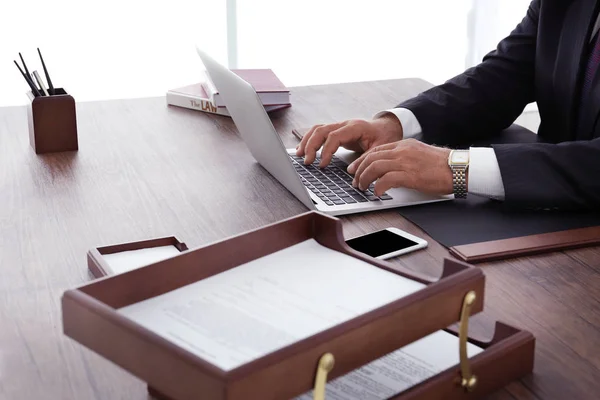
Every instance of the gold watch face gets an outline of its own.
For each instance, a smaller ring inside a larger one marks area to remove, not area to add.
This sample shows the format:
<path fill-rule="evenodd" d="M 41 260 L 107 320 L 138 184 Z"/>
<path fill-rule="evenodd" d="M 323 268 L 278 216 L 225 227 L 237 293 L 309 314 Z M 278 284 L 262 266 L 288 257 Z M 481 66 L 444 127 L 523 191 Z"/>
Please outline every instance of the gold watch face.
<path fill-rule="evenodd" d="M 457 150 L 459 151 L 454 151 L 451 153 L 450 162 L 451 165 L 468 165 L 469 163 L 469 151 L 467 150 Z"/>

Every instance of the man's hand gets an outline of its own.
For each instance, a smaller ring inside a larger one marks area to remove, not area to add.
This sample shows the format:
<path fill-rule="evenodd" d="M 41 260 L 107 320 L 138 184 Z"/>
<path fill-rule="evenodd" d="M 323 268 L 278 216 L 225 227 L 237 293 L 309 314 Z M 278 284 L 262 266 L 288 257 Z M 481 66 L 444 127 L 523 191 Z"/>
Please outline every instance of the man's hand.
<path fill-rule="evenodd" d="M 348 168 L 348 172 L 355 175 L 353 185 L 365 190 L 371 183 L 375 182 L 375 195 L 381 195 L 390 188 L 402 187 L 414 189 L 427 193 L 443 195 L 453 193 L 452 174 L 448 164 L 449 149 L 441 148 L 428 145 L 413 139 L 407 139 L 401 141 L 376 147 L 365 153 L 351 164 Z"/>
<path fill-rule="evenodd" d="M 394 115 L 387 115 L 370 121 L 362 120 L 350 120 L 338 123 L 314 126 L 303 138 L 297 149 L 296 156 L 305 156 L 305 164 L 311 164 L 315 161 L 317 152 L 322 146 L 320 167 L 324 167 L 329 164 L 333 155 L 340 146 L 353 151 L 362 152 L 367 151 L 377 146 L 401 140 L 403 136 L 402 126 Z"/>

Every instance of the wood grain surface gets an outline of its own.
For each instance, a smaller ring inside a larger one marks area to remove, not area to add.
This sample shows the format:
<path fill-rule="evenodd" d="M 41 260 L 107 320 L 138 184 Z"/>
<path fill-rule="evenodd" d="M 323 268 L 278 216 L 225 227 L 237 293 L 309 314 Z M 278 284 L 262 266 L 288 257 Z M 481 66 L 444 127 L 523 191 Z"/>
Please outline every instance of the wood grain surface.
<path fill-rule="evenodd" d="M 164 98 L 77 103 L 79 152 L 36 155 L 28 144 L 27 114 L 25 107 L 0 108 L 0 400 L 50 399 L 148 399 L 144 383 L 62 335 L 59 299 L 64 291 L 92 280 L 87 270 L 86 252 L 94 247 L 174 235 L 192 248 L 271 223 L 306 211 L 303 205 L 256 163 L 240 139 L 231 119 L 167 106 Z M 474 334 L 491 337 L 492 322 L 497 319 L 532 332 L 537 338 L 535 371 L 532 375 L 492 395 L 490 399 L 597 399 L 600 392 L 600 248 L 595 247 L 479 265 L 487 276 L 485 310 L 471 325 Z M 274 125 L 288 148 L 298 144 L 290 129 L 352 118 L 367 118 L 431 86 L 423 80 L 412 79 L 292 88 L 292 108 L 271 114 Z M 342 217 L 346 238 L 393 225 L 430 241 L 427 249 L 398 258 L 395 263 L 435 277 L 441 273 L 442 260 L 449 252 L 393 210 Z"/>

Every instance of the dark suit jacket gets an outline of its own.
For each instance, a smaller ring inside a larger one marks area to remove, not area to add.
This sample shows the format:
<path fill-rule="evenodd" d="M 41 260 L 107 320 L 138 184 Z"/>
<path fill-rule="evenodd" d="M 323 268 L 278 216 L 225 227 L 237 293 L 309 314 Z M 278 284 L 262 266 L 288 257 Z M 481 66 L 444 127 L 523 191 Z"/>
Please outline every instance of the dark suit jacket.
<path fill-rule="evenodd" d="M 529 7 L 526 17 L 509 36 L 499 43 L 497 49 L 486 56 L 482 63 L 445 83 L 399 105 L 413 111 L 423 129 L 423 140 L 429 143 L 452 145 L 473 141 L 495 134 L 511 125 L 528 103 L 537 102 L 541 118 L 538 136 L 547 143 L 494 145 L 504 184 L 506 202 L 521 207 L 600 209 L 600 124 L 598 118 L 600 111 L 600 76 L 595 77 L 592 102 L 579 105 L 580 85 L 589 49 L 589 40 L 598 14 L 599 2 L 595 0 L 534 0 Z M 583 117 L 579 125 L 575 122 L 580 106 Z"/>

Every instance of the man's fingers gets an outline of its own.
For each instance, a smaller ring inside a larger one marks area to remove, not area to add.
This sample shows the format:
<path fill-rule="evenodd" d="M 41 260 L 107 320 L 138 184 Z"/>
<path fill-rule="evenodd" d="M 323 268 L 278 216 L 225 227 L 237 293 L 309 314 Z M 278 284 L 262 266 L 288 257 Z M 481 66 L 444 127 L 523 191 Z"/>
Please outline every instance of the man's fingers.
<path fill-rule="evenodd" d="M 369 186 L 369 185 L 388 173 L 397 170 L 398 164 L 398 160 L 386 159 L 378 159 L 373 162 L 362 172 L 358 178 L 358 187 L 362 190 L 366 190 Z"/>
<path fill-rule="evenodd" d="M 393 149 L 396 145 L 396 143 L 390 143 L 384 145 L 378 146 L 364 153 L 357 159 L 348 166 L 347 172 L 351 174 L 356 174 L 360 165 L 362 164 L 366 157 L 373 153 Z"/>
<path fill-rule="evenodd" d="M 305 148 L 306 144 L 316 129 L 317 128 L 323 126 L 322 124 L 320 125 L 316 125 L 311 128 L 303 137 L 299 145 L 297 146 L 296 151 L 296 155 L 301 157 L 304 156 L 305 152 Z"/>
<path fill-rule="evenodd" d="M 338 123 L 334 124 L 324 125 L 316 128 L 308 140 L 304 149 L 305 160 L 305 164 L 308 165 L 312 164 L 315 161 L 317 152 L 321 147 L 325 141 L 329 133 L 341 127 L 343 123 Z"/>
<path fill-rule="evenodd" d="M 326 139 L 321 151 L 321 158 L 320 167 L 325 167 L 330 163 L 334 153 L 337 151 L 340 146 L 344 145 L 357 140 L 360 135 L 360 131 L 351 125 L 345 125 L 335 130 L 330 132 Z"/>
<path fill-rule="evenodd" d="M 365 157 L 362 161 L 355 173 L 353 183 L 354 186 L 358 186 L 360 181 L 361 176 L 366 169 L 374 162 L 378 160 L 390 160 L 396 158 L 396 153 L 392 150 L 381 150 L 383 151 L 372 152 Z"/>
<path fill-rule="evenodd" d="M 408 178 L 408 174 L 403 171 L 390 171 L 382 176 L 376 181 L 375 186 L 374 192 L 376 196 L 380 196 L 384 193 L 392 188 L 401 187 L 407 187 Z"/>

